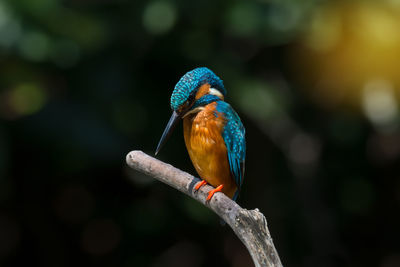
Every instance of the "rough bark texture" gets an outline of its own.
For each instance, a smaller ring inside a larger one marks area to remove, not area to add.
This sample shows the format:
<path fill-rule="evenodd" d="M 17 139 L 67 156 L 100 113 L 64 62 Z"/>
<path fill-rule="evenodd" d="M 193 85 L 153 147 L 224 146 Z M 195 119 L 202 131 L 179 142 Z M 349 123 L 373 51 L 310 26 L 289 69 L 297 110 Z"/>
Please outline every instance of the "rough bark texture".
<path fill-rule="evenodd" d="M 246 246 L 253 260 L 256 267 L 265 266 L 282 266 L 279 256 L 276 250 L 267 226 L 267 222 L 265 217 L 258 209 L 250 210 L 243 209 L 236 203 L 222 193 L 216 193 L 210 201 L 206 202 L 207 193 L 214 188 L 208 185 L 202 187 L 196 192 L 193 190 L 199 179 L 170 165 L 156 159 L 140 151 L 131 151 L 126 158 L 127 164 L 132 168 L 155 178 L 190 196 L 211 209 L 225 221 L 233 230 L 239 238 Z"/>

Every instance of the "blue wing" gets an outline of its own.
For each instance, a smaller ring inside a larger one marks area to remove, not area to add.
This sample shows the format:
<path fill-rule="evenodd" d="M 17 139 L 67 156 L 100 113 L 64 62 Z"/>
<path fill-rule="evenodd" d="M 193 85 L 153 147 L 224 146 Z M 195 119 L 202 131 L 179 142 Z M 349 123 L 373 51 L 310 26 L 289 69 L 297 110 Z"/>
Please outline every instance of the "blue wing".
<path fill-rule="evenodd" d="M 240 191 L 243 182 L 244 176 L 246 146 L 245 141 L 245 129 L 238 115 L 228 103 L 221 101 L 217 101 L 217 109 L 216 111 L 224 116 L 226 120 L 226 123 L 222 134 L 226 145 L 230 169 L 231 173 L 235 180 L 238 190 L 235 194 L 234 199 L 236 199 Z"/>

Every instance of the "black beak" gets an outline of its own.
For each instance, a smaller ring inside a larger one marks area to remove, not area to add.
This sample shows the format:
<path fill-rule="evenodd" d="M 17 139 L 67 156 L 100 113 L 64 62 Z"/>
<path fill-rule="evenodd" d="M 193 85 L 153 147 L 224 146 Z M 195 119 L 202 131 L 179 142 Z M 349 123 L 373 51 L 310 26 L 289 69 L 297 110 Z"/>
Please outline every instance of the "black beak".
<path fill-rule="evenodd" d="M 156 150 L 155 155 L 157 155 L 160 150 L 166 142 L 168 138 L 169 138 L 177 124 L 180 120 L 181 119 L 181 115 L 180 115 L 175 111 L 173 111 L 172 115 L 165 129 L 159 142 Z"/>

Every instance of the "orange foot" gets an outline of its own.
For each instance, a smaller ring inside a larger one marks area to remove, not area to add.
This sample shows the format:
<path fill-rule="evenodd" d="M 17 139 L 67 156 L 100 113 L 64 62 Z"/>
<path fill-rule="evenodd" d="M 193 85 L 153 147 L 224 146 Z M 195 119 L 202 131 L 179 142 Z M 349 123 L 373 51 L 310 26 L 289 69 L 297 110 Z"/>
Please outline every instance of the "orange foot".
<path fill-rule="evenodd" d="M 195 191 L 199 190 L 200 187 L 208 183 L 204 180 L 203 180 L 197 184 L 194 189 Z"/>
<path fill-rule="evenodd" d="M 207 201 L 209 201 L 216 192 L 220 192 L 222 190 L 223 186 L 223 184 L 220 185 L 216 188 L 210 191 L 206 200 Z"/>

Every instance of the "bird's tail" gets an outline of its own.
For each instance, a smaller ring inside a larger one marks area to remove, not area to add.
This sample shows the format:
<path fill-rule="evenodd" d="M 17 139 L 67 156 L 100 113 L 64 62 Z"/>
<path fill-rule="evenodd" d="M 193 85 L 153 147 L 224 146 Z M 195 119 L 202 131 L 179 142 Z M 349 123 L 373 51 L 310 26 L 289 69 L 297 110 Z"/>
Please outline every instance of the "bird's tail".
<path fill-rule="evenodd" d="M 236 201 L 239 196 L 240 190 L 237 190 L 234 195 L 232 199 L 232 200 L 236 202 Z"/>

